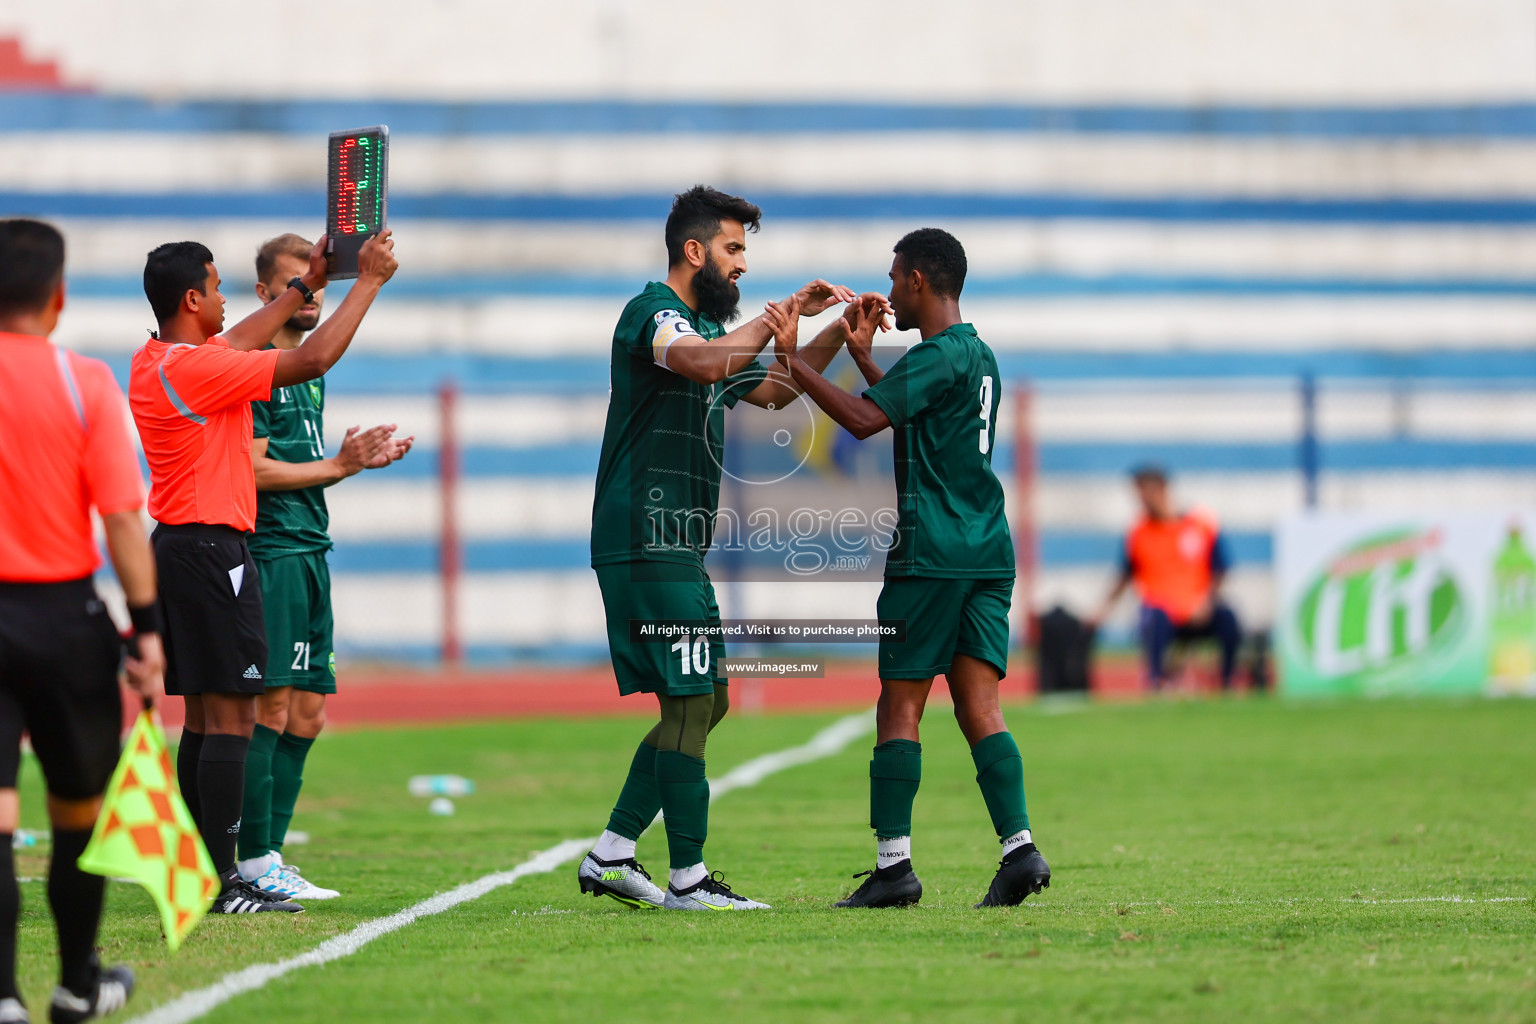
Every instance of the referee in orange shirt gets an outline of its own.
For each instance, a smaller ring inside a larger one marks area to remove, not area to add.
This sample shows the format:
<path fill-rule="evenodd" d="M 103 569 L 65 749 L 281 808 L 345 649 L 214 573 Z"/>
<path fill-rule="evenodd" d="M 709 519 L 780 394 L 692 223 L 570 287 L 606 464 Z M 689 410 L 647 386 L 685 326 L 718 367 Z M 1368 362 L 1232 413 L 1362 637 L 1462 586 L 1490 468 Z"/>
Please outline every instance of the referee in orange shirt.
<path fill-rule="evenodd" d="M 255 720 L 256 696 L 264 692 L 267 649 L 260 585 L 246 539 L 254 524 L 256 501 L 252 456 L 252 401 L 266 401 L 274 390 L 321 377 L 342 357 L 369 306 L 397 267 L 389 231 L 366 242 L 359 255 L 359 277 L 336 311 L 296 349 L 264 348 L 287 321 L 326 284 L 325 238 L 310 251 L 307 272 L 290 280 L 284 293 L 227 331 L 223 331 L 225 302 L 211 252 L 199 242 L 166 243 L 148 254 L 143 284 L 159 328 L 131 360 L 129 399 L 151 474 L 149 513 L 158 523 L 152 539 L 160 581 L 167 656 L 166 691 L 185 698 L 186 723 L 178 753 L 179 783 L 223 884 L 210 912 L 302 911 L 301 906 L 259 891 L 239 878 L 236 866 L 246 756 Z"/>
<path fill-rule="evenodd" d="M 58 349 L 48 341 L 64 306 L 64 240 L 56 229 L 39 221 L 0 220 L 0 1023 L 29 1020 L 14 983 L 19 899 L 11 844 L 20 813 L 16 788 L 22 732 L 28 732 L 46 781 L 53 842 L 47 893 L 57 927 L 62 976 L 52 998 L 51 1021 L 74 1023 L 121 1009 L 133 989 L 133 974 L 124 966 L 101 969 L 94 950 L 106 879 L 80 871 L 76 862 L 86 847 L 119 754 L 122 714 L 118 677 L 124 644 L 91 580 L 100 560 L 92 529 L 92 507 L 102 516 L 109 553 L 126 597 L 136 636 L 136 656 L 125 661 L 129 683 L 150 703 L 162 694 L 164 669 L 153 559 L 141 519 L 144 494 L 121 391 L 104 363 Z"/>

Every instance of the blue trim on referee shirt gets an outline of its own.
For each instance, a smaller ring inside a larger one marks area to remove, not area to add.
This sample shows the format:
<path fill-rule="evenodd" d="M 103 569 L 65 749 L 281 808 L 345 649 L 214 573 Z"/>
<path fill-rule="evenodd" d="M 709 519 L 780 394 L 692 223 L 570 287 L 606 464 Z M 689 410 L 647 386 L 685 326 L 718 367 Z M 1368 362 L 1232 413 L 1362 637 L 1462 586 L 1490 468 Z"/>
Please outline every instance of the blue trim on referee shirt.
<path fill-rule="evenodd" d="M 184 402 L 177 393 L 166 377 L 163 358 L 158 368 L 159 379 L 167 397 L 177 411 L 184 417 L 197 424 L 202 425 L 206 424 L 206 418 L 194 413 Z"/>
<path fill-rule="evenodd" d="M 62 349 L 55 346 L 54 351 L 56 362 L 68 396 L 73 406 L 78 420 L 82 429 L 87 429 L 87 422 L 81 396 L 74 373 L 68 362 L 67 353 Z"/>

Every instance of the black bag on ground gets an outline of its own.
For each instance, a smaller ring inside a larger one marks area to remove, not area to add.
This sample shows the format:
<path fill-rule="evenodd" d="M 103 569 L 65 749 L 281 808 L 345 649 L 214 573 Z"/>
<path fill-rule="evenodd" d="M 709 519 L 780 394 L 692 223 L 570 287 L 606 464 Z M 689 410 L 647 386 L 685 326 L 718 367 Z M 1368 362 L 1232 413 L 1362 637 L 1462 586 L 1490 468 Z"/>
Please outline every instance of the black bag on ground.
<path fill-rule="evenodd" d="M 1037 648 L 1037 675 L 1040 693 L 1083 692 L 1088 691 L 1092 641 L 1092 633 L 1083 622 L 1059 605 L 1042 616 L 1039 621 L 1039 640 Z"/>

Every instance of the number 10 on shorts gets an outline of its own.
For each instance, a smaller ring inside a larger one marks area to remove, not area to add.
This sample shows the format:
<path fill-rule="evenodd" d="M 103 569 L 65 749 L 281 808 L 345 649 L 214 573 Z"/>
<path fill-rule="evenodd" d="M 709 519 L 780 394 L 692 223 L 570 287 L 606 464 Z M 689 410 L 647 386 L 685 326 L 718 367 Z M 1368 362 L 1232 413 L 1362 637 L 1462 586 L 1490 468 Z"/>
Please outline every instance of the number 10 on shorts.
<path fill-rule="evenodd" d="M 709 640 L 707 636 L 690 637 L 684 634 L 669 649 L 679 655 L 681 674 L 685 676 L 692 674 L 707 675 L 710 670 L 710 653 Z"/>

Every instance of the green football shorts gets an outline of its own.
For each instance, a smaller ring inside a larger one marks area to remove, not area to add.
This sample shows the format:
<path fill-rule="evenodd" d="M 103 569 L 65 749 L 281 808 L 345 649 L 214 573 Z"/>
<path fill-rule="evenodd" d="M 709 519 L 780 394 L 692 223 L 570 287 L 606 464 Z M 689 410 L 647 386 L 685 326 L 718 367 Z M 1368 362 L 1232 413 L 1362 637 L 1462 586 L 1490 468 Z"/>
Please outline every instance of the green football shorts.
<path fill-rule="evenodd" d="M 631 639 L 631 621 L 684 620 L 719 627 L 720 616 L 713 585 L 701 566 L 656 562 L 630 562 L 596 567 L 606 618 L 606 626 L 613 667 L 622 695 L 642 692 L 681 696 L 711 694 L 716 684 L 725 685 L 727 681 L 716 669 L 726 652 L 723 641 L 705 636 L 664 638 L 650 643 Z"/>
<path fill-rule="evenodd" d="M 906 620 L 905 642 L 899 643 L 882 639 L 879 645 L 879 678 L 894 680 L 921 680 L 947 673 L 956 654 L 965 654 L 992 664 L 1002 676 L 1006 674 L 1009 633 L 1009 613 L 1014 579 L 950 579 L 888 576 L 876 605 L 879 620 Z"/>
<path fill-rule="evenodd" d="M 264 605 L 269 655 L 266 677 L 266 687 L 292 686 L 304 690 L 324 694 L 336 693 L 336 679 L 329 569 L 324 552 L 311 552 L 257 561 Z"/>

